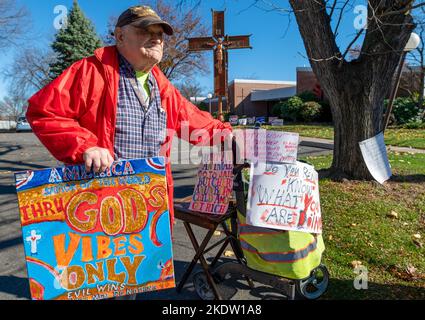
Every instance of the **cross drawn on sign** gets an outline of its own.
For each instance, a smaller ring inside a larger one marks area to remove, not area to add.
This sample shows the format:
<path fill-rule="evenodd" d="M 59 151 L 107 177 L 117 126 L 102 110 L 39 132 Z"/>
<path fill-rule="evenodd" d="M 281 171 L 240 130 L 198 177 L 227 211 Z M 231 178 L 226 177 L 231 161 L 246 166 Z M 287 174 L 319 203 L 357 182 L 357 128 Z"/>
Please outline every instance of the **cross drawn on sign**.
<path fill-rule="evenodd" d="M 227 103 L 227 112 L 229 109 L 227 84 L 228 74 L 228 49 L 235 49 L 252 48 L 249 43 L 251 35 L 233 36 L 229 36 L 225 35 L 224 26 L 224 11 L 216 11 L 212 10 L 213 20 L 213 32 L 211 37 L 199 37 L 189 38 L 189 46 L 188 50 L 191 52 L 213 50 L 214 52 L 214 94 L 218 99 L 218 114 L 222 114 L 222 100 L 225 96 Z"/>

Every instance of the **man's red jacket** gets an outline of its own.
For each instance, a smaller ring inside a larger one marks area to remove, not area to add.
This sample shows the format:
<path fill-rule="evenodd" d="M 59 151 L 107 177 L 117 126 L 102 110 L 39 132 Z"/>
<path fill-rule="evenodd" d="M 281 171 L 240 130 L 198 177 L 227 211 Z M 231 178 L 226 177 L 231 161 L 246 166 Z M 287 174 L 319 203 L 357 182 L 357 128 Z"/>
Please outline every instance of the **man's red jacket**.
<path fill-rule="evenodd" d="M 114 156 L 114 140 L 116 120 L 119 77 L 119 70 L 118 53 L 115 46 L 99 48 L 93 56 L 80 60 L 67 69 L 57 78 L 29 99 L 29 104 L 26 116 L 35 134 L 56 159 L 67 164 L 74 164 L 83 163 L 83 152 L 89 148 L 97 146 L 108 149 Z M 190 139 L 182 135 L 182 122 L 187 121 L 189 134 L 198 129 L 204 129 L 209 133 L 209 137 L 201 136 L 194 141 L 188 141 L 193 144 L 206 145 L 213 140 L 213 129 L 219 129 L 218 135 L 224 129 L 232 130 L 230 124 L 213 119 L 209 113 L 201 111 L 183 97 L 164 75 L 156 65 L 152 71 L 159 87 L 162 105 L 167 114 L 167 137 L 161 149 L 161 154 L 169 160 L 172 139 L 175 132 L 181 138 Z M 171 221 L 173 226 L 173 181 L 171 172 L 170 161 L 167 161 L 166 170 Z"/>

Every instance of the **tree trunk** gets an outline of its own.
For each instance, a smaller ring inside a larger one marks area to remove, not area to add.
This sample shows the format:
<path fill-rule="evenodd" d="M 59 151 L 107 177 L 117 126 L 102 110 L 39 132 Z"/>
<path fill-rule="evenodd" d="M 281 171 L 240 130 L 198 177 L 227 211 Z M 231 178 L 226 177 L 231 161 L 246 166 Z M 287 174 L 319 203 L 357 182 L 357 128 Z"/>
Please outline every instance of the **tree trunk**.
<path fill-rule="evenodd" d="M 335 127 L 333 163 L 331 169 L 331 176 L 338 178 L 343 177 L 370 181 L 372 177 L 365 164 L 359 146 L 359 142 L 373 137 L 382 131 L 383 111 L 383 105 L 386 94 L 391 86 L 393 77 L 404 47 L 414 26 L 411 16 L 403 13 L 388 15 L 383 15 L 394 10 L 392 1 L 369 1 L 369 5 L 374 8 L 373 15 L 383 14 L 381 19 L 374 19 L 369 16 L 369 23 L 361 51 L 358 58 L 350 62 L 345 61 L 336 43 L 334 34 L 331 28 L 330 18 L 326 10 L 326 4 L 324 0 L 308 1 L 290 0 L 313 70 L 330 102 Z M 399 5 L 408 5 L 409 1 L 400 1 Z"/>

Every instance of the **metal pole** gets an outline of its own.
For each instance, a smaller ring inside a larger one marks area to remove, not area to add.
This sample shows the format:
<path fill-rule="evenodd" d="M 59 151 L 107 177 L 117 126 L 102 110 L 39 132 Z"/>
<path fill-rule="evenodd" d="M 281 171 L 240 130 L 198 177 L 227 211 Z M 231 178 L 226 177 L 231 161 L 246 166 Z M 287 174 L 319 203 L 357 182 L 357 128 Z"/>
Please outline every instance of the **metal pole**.
<path fill-rule="evenodd" d="M 407 53 L 408 52 L 404 51 L 401 57 L 398 68 L 396 78 L 396 82 L 393 88 L 390 98 L 389 102 L 384 119 L 384 124 L 383 131 L 384 133 L 388 125 L 390 116 L 393 108 L 395 98 L 399 87 L 404 63 Z"/>

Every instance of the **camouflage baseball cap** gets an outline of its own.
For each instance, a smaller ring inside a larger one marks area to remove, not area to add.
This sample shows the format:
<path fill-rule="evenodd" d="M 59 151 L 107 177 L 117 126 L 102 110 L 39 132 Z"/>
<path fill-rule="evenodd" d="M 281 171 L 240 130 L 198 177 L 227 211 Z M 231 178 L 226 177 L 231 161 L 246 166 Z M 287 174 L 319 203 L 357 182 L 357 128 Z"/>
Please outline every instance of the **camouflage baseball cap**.
<path fill-rule="evenodd" d="M 173 29 L 170 24 L 162 20 L 154 10 L 148 6 L 133 6 L 124 11 L 119 17 L 117 22 L 116 27 L 122 27 L 131 24 L 138 27 L 145 28 L 151 25 L 159 24 L 163 27 L 164 31 L 167 35 L 173 35 Z"/>

